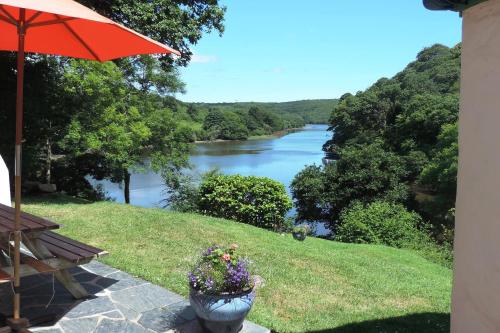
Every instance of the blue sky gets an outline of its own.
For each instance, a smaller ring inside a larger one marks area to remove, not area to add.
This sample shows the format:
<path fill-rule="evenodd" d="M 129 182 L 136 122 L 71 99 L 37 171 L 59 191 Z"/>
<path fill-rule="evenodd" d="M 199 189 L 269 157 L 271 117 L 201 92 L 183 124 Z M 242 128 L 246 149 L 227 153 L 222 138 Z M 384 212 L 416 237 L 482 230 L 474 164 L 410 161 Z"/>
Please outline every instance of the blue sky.
<path fill-rule="evenodd" d="M 186 82 L 187 94 L 176 96 L 181 100 L 191 102 L 278 101 L 325 98 L 336 98 L 347 92 L 354 92 L 365 89 L 380 77 L 391 77 L 411 61 L 422 48 L 437 43 L 453 46 L 461 40 L 461 20 L 456 12 L 432 12 L 425 9 L 419 0 L 226 0 L 226 30 L 222 37 L 215 33 L 205 36 L 193 49 L 195 55 L 190 65 L 181 70 L 181 77 Z"/>

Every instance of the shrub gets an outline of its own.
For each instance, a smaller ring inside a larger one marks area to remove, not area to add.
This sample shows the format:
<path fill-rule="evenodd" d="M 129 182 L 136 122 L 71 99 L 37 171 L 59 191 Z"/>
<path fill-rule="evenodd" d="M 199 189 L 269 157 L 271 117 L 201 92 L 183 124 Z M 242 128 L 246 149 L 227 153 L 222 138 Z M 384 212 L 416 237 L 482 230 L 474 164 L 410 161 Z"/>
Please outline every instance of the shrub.
<path fill-rule="evenodd" d="M 367 205 L 364 205 L 358 202 L 343 211 L 340 217 L 340 224 L 335 235 L 335 239 L 342 242 L 380 244 L 400 248 L 405 248 L 415 250 L 428 259 L 446 266 L 451 266 L 452 258 L 452 253 L 450 247 L 445 245 L 440 246 L 434 242 L 430 236 L 427 225 L 423 222 L 421 217 L 417 213 L 408 211 L 403 205 L 389 202 L 377 201 Z"/>
<path fill-rule="evenodd" d="M 196 172 L 189 172 L 185 173 L 181 172 L 165 173 L 163 177 L 165 187 L 164 191 L 165 197 L 162 201 L 164 208 L 168 208 L 175 211 L 184 212 L 199 212 L 200 190 L 200 184 L 205 179 L 220 174 L 216 168 L 207 172 L 200 174 Z"/>
<path fill-rule="evenodd" d="M 364 243 L 381 244 L 400 248 L 414 242 L 421 232 L 416 226 L 423 224 L 421 218 L 417 213 L 407 211 L 405 207 L 401 205 L 382 201 L 378 201 L 365 206 L 360 203 L 355 204 L 341 213 L 339 226 L 336 235 L 336 239 L 343 242 L 356 243 Z"/>
<path fill-rule="evenodd" d="M 200 187 L 200 211 L 208 215 L 230 219 L 268 229 L 278 230 L 282 229 L 285 222 L 285 217 L 287 213 L 291 208 L 291 201 L 287 193 L 283 184 L 268 178 L 264 177 L 233 175 L 216 175 L 204 179 Z"/>

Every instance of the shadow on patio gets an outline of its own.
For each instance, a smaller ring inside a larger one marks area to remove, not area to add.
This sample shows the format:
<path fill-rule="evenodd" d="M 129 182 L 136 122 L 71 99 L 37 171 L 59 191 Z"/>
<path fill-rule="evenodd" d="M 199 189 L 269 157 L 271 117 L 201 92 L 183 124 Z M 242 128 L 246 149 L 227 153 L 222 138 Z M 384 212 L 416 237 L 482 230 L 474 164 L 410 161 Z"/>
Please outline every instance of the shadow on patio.
<path fill-rule="evenodd" d="M 79 311 L 73 311 L 78 305 L 91 300 L 98 300 L 98 295 L 107 289 L 120 282 L 119 280 L 111 277 L 107 277 L 95 274 L 81 268 L 77 267 L 70 270 L 74 276 L 85 288 L 90 293 L 89 297 L 79 300 L 74 299 L 71 295 L 57 280 L 53 279 L 52 274 L 40 275 L 34 275 L 22 278 L 21 296 L 22 312 L 30 321 L 32 325 L 39 326 L 48 326 L 52 325 L 65 316 L 73 317 Z M 10 283 L 0 285 L 0 298 L 2 301 L 0 304 L 0 328 L 4 323 L 5 318 L 11 316 L 12 312 L 12 303 L 13 291 Z"/>

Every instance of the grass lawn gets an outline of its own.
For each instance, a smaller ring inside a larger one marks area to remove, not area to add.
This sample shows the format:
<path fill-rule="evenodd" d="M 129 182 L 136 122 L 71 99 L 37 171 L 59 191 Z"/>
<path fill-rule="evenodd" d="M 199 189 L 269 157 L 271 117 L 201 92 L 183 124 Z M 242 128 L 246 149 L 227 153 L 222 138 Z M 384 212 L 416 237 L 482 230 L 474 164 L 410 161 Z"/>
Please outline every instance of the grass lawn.
<path fill-rule="evenodd" d="M 264 278 L 265 284 L 258 292 L 258 299 L 248 319 L 279 332 L 343 333 L 348 332 L 449 332 L 451 270 L 425 260 L 413 252 L 380 246 L 346 244 L 308 237 L 305 242 L 297 242 L 289 235 L 281 235 L 235 222 L 193 214 L 176 213 L 158 209 L 147 209 L 106 202 L 90 204 L 59 196 L 25 200 L 24 210 L 49 218 L 63 225 L 59 233 L 102 248 L 110 252 L 103 262 L 170 289 L 184 295 L 188 294 L 186 274 L 200 252 L 212 243 L 227 244 L 238 243 L 242 252 L 254 261 L 259 275 Z"/>

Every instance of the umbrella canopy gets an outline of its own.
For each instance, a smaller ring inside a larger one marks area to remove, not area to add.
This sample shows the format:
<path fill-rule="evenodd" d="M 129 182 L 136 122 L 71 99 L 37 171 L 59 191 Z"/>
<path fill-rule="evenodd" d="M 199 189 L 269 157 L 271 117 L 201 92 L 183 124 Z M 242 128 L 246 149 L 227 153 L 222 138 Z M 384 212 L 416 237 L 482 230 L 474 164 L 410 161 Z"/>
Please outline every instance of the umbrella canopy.
<path fill-rule="evenodd" d="M 0 0 L 0 50 L 18 51 L 18 27 L 24 23 L 25 35 L 24 52 L 31 52 L 58 55 L 102 61 L 138 54 L 169 53 L 179 54 L 179 52 L 125 27 L 101 15 L 78 3 L 70 0 Z M 25 9 L 22 21 L 20 8 Z"/>
<path fill-rule="evenodd" d="M 24 63 L 25 52 L 48 54 L 102 61 L 139 54 L 167 53 L 181 54 L 175 50 L 114 22 L 111 20 L 72 0 L 0 0 L 0 50 L 17 51 L 17 85 L 16 110 L 15 165 L 15 221 L 14 244 L 14 284 L 13 317 L 9 321 L 12 327 L 18 330 L 27 326 L 27 320 L 20 317 L 20 255 L 21 233 L 20 229 L 21 199 L 21 170 Z"/>

